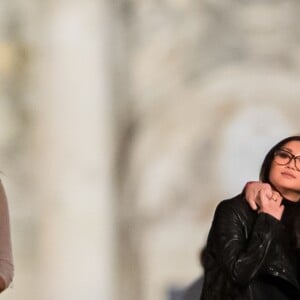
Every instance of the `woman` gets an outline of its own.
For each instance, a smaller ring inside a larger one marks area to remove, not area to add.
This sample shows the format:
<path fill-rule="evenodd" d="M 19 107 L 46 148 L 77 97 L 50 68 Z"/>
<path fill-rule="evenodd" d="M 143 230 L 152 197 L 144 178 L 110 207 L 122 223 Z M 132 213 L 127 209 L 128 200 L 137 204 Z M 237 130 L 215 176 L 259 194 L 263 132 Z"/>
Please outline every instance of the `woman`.
<path fill-rule="evenodd" d="M 268 191 L 264 189 L 258 195 L 259 210 L 254 211 L 248 204 L 243 193 L 231 199 L 222 201 L 217 207 L 208 237 L 206 255 L 204 261 L 204 282 L 201 300 L 258 300 L 262 299 L 283 300 L 300 300 L 299 271 L 299 243 L 298 236 L 300 232 L 299 222 L 295 217 L 300 214 L 300 158 L 300 136 L 291 136 L 279 142 L 267 154 L 260 169 L 260 180 L 271 185 L 274 190 Z"/>
<path fill-rule="evenodd" d="M 10 284 L 13 278 L 14 268 L 13 263 L 10 231 L 9 214 L 7 200 L 4 188 L 0 180 L 0 293 L 6 289 Z"/>

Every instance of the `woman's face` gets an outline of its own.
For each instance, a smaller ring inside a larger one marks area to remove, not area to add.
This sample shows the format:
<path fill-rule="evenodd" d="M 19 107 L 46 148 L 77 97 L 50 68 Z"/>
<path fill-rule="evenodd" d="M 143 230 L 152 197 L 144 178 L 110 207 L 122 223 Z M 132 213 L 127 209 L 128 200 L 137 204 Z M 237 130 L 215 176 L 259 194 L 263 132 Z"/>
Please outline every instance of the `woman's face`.
<path fill-rule="evenodd" d="M 277 158 L 275 156 L 271 165 L 270 173 L 269 177 L 270 181 L 279 192 L 285 197 L 290 200 L 294 201 L 298 201 L 300 198 L 300 171 L 297 170 L 295 164 L 295 160 L 291 158 L 290 162 L 284 165 L 278 163 L 282 159 L 288 161 L 288 157 L 290 154 L 294 156 L 300 156 L 300 146 L 300 141 L 290 141 L 280 148 L 287 152 L 281 152 Z M 300 165 L 300 157 L 297 164 L 297 166 Z"/>

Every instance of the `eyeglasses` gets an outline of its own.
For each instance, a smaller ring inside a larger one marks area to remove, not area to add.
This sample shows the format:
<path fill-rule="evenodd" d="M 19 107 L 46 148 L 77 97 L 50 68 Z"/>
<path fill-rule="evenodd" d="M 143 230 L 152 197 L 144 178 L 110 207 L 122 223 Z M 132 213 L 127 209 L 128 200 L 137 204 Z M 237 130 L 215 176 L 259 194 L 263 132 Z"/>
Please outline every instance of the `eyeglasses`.
<path fill-rule="evenodd" d="M 296 156 L 286 150 L 280 149 L 274 152 L 274 161 L 279 165 L 287 165 L 292 161 L 290 160 L 294 160 L 294 162 L 296 170 L 300 172 L 300 156 Z"/>

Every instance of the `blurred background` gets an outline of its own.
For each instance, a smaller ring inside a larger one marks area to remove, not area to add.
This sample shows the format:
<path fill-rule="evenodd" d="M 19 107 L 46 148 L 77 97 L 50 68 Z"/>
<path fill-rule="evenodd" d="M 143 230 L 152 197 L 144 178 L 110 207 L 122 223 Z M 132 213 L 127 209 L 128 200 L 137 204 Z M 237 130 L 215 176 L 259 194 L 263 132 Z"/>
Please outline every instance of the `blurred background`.
<path fill-rule="evenodd" d="M 300 93 L 300 41 L 298 21 L 300 2 L 296 0 L 222 0 L 25 0 L 2 0 L 0 6 L 0 167 L 9 202 L 15 267 L 14 284 L 1 295 L 2 300 L 118 300 L 172 300 L 203 272 L 199 262 L 199 251 L 204 246 L 215 206 L 220 200 L 239 194 L 246 181 L 257 179 L 261 162 L 267 150 L 280 139 L 288 135 L 299 133 Z"/>

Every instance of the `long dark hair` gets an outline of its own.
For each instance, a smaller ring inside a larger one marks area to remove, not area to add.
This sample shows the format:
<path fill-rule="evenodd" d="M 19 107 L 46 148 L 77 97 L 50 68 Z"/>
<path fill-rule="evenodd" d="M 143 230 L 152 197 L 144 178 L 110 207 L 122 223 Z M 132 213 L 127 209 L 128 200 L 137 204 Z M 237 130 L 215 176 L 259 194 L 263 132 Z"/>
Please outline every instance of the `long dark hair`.
<path fill-rule="evenodd" d="M 270 149 L 269 151 L 265 157 L 260 170 L 260 175 L 259 177 L 262 182 L 268 183 L 272 185 L 269 178 L 270 173 L 271 165 L 273 161 L 275 151 L 276 151 L 282 147 L 286 144 L 291 141 L 300 141 L 300 135 L 296 135 L 294 136 L 290 136 L 282 140 Z M 299 253 L 300 255 L 300 220 L 299 218 L 295 218 L 293 222 L 292 229 L 292 242 L 295 247 Z M 298 212 L 296 214 L 300 213 L 300 205 L 295 208 Z"/>
<path fill-rule="evenodd" d="M 260 181 L 271 184 L 270 179 L 269 181 L 269 177 L 272 161 L 273 163 L 274 154 L 275 152 L 286 144 L 291 141 L 300 141 L 300 135 L 293 135 L 295 136 L 290 136 L 286 138 L 285 138 L 272 147 L 266 155 L 262 164 L 260 171 L 259 177 Z"/>

